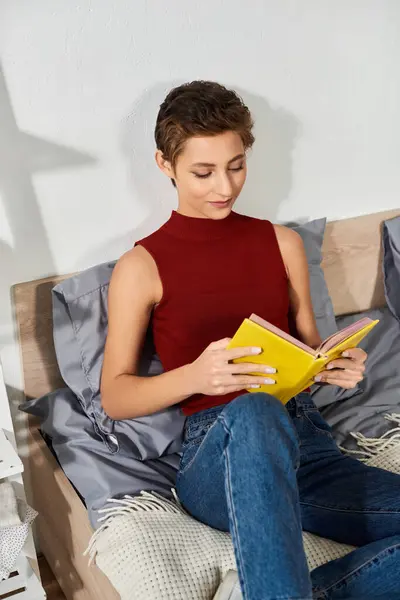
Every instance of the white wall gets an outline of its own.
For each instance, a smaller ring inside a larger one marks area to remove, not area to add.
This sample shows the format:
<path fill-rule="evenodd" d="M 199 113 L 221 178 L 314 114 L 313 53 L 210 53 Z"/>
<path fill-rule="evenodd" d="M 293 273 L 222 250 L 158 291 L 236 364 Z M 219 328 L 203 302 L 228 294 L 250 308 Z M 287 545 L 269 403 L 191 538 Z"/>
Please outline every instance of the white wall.
<path fill-rule="evenodd" d="M 339 218 L 400 206 L 400 168 L 400 3 L 396 0 L 206 0 L 197 1 L 110 0 L 3 0 L 0 10 L 0 48 L 3 72 L 0 76 L 0 339 L 5 376 L 10 386 L 20 387 L 19 360 L 12 336 L 9 288 L 13 282 L 31 279 L 55 272 L 68 272 L 119 256 L 136 238 L 160 226 L 176 203 L 172 187 L 156 168 L 153 158 L 153 129 L 157 108 L 168 89 L 181 82 L 198 78 L 213 79 L 239 89 L 255 115 L 257 141 L 251 159 L 249 181 L 237 206 L 241 212 L 281 220 L 323 216 Z"/>

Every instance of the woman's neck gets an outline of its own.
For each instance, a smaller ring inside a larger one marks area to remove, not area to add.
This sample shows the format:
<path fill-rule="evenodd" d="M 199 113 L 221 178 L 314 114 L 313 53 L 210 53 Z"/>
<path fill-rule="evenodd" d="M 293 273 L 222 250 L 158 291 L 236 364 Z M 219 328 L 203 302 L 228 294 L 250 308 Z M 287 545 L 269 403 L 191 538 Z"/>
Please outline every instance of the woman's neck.
<path fill-rule="evenodd" d="M 176 210 L 177 213 L 184 216 L 194 218 L 199 218 L 206 219 L 211 218 L 199 211 L 194 209 L 189 205 L 186 203 L 180 201 L 178 204 L 178 208 Z"/>

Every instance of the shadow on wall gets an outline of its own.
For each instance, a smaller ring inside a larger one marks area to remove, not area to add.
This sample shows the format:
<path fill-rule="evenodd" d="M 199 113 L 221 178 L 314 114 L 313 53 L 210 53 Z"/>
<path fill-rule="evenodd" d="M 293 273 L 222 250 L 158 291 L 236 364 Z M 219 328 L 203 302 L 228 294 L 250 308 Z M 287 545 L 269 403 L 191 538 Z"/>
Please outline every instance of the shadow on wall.
<path fill-rule="evenodd" d="M 10 94 L 7 88 L 5 76 L 0 64 L 0 199 L 4 207 L 6 217 L 13 239 L 12 248 L 7 244 L 0 241 L 0 337 L 2 343 L 12 341 L 12 329 L 10 325 L 10 286 L 15 283 L 55 273 L 55 266 L 32 180 L 33 174 L 43 171 L 51 171 L 92 164 L 96 162 L 94 158 L 87 154 L 35 136 L 20 130 L 12 106 Z M 62 232 L 62 220 L 59 224 L 60 235 Z"/>
<path fill-rule="evenodd" d="M 132 229 L 125 235 L 109 240 L 106 244 L 91 250 L 83 259 L 83 264 L 96 264 L 96 256 L 106 256 L 110 259 L 117 258 L 125 251 L 132 247 L 134 242 L 148 235 L 160 227 L 169 217 L 171 212 L 177 205 L 176 191 L 166 177 L 157 167 L 154 157 L 155 152 L 154 129 L 159 107 L 167 94 L 172 88 L 183 83 L 181 80 L 167 83 L 161 83 L 145 90 L 133 105 L 131 110 L 123 121 L 121 131 L 121 150 L 126 162 L 127 184 L 132 196 L 132 202 L 148 212 L 148 216 L 139 224 L 132 223 Z M 295 116 L 280 108 L 272 108 L 265 99 L 238 88 L 236 89 L 252 112 L 255 123 L 254 129 L 256 140 L 249 159 L 248 179 L 236 206 L 238 211 L 256 217 L 275 220 L 281 205 L 289 196 L 292 186 L 292 155 L 300 130 L 299 123 Z"/>
<path fill-rule="evenodd" d="M 34 173 L 94 164 L 96 159 L 87 154 L 35 136 L 20 130 L 13 109 L 5 77 L 0 64 L 0 198 L 12 239 L 12 245 L 0 240 L 0 346 L 13 343 L 14 331 L 10 298 L 10 288 L 14 283 L 54 274 L 56 270 L 32 179 Z M 15 432 L 19 445 L 24 442 L 25 433 L 22 419 L 15 419 Z M 21 391 L 7 387 L 9 401 L 12 407 L 21 401 Z M 47 356 L 47 348 L 38 340 L 39 347 L 44 363 Z M 62 235 L 63 224 L 60 219 L 59 231 Z M 9 375 L 5 372 L 6 381 Z"/>
<path fill-rule="evenodd" d="M 266 99 L 237 88 L 245 103 L 249 108 L 255 122 L 254 130 L 255 142 L 249 156 L 247 181 L 237 203 L 238 212 L 242 212 L 254 217 L 265 218 L 276 221 L 281 206 L 289 197 L 293 182 L 293 152 L 301 131 L 300 123 L 294 115 L 282 108 L 272 108 Z"/>
<path fill-rule="evenodd" d="M 169 218 L 171 211 L 177 207 L 177 198 L 175 189 L 164 174 L 158 169 L 155 160 L 155 152 L 154 129 L 159 107 L 169 90 L 182 82 L 177 81 L 170 84 L 161 83 L 145 90 L 142 95 L 137 98 L 129 112 L 122 120 L 120 134 L 120 148 L 126 167 L 126 184 L 131 198 L 132 204 L 137 206 L 139 214 L 144 212 L 148 215 L 139 223 L 131 223 L 127 233 L 110 239 L 100 245 L 93 248 L 80 259 L 79 263 L 93 265 L 99 262 L 99 255 L 105 260 L 118 259 L 123 253 L 131 248 L 136 240 L 142 239 L 157 229 Z"/>

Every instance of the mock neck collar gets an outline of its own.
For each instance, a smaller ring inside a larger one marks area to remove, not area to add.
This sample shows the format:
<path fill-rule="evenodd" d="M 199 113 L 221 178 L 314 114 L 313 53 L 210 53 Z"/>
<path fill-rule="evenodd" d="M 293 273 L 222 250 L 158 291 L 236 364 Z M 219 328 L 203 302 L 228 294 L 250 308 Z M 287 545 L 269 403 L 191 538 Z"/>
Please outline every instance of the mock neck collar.
<path fill-rule="evenodd" d="M 216 219 L 186 216 L 174 210 L 169 219 L 163 226 L 166 232 L 177 237 L 192 240 L 208 240 L 224 238 L 232 234 L 233 230 L 240 219 L 240 215 L 232 210 L 228 216 L 223 219 Z"/>

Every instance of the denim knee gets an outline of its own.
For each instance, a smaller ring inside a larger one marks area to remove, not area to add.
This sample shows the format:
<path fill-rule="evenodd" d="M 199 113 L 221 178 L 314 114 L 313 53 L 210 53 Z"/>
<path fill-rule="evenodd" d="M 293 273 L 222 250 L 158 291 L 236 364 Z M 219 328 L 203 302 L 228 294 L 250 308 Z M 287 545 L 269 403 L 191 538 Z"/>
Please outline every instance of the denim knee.
<path fill-rule="evenodd" d="M 290 415 L 282 403 L 273 396 L 262 392 L 255 393 L 247 393 L 238 397 L 226 405 L 220 415 L 226 422 L 229 428 L 236 429 L 246 436 L 250 435 L 259 431 L 263 434 L 274 429 L 275 435 L 280 432 L 283 437 L 289 437 L 298 447 L 298 437 Z"/>
<path fill-rule="evenodd" d="M 245 394 L 233 400 L 226 405 L 217 418 L 222 424 L 229 435 L 230 441 L 247 450 L 251 447 L 254 456 L 258 453 L 286 457 L 297 470 L 300 460 L 300 446 L 298 436 L 292 420 L 288 412 L 281 402 L 268 394 L 259 392 Z"/>
<path fill-rule="evenodd" d="M 261 392 L 256 392 L 254 393 L 245 393 L 231 401 L 224 407 L 223 412 L 230 415 L 237 416 L 241 416 L 249 414 L 253 415 L 264 416 L 268 415 L 274 418 L 285 418 L 289 416 L 285 408 L 279 400 L 273 396 L 269 394 Z"/>

